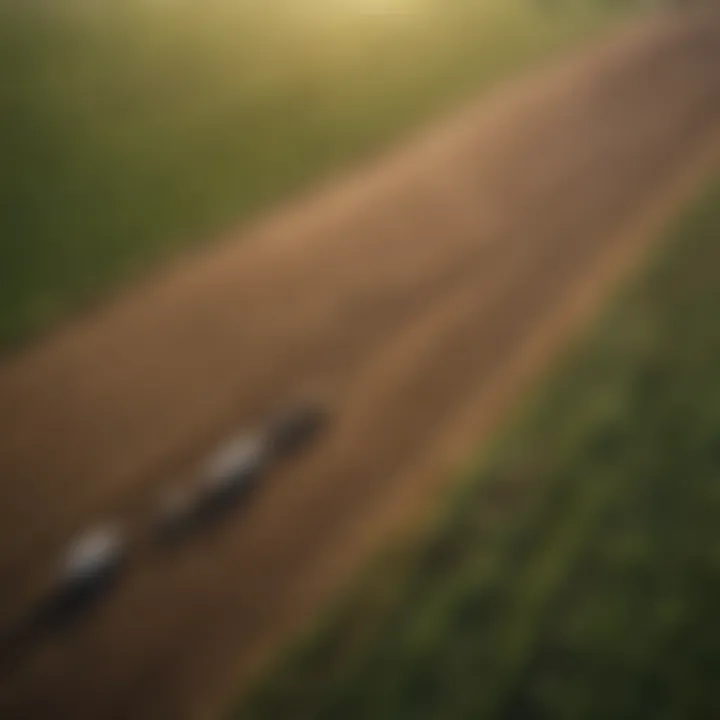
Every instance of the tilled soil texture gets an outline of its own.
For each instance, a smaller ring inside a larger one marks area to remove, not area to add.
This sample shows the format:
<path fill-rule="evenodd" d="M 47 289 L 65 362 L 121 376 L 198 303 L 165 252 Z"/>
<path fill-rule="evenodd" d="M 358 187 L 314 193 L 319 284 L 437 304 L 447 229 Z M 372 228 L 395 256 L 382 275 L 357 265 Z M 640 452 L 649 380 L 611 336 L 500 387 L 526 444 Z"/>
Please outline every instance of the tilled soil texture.
<path fill-rule="evenodd" d="M 467 453 L 561 342 L 589 291 L 618 274 L 610 271 L 637 241 L 630 228 L 671 213 L 676 180 L 688 172 L 689 158 L 701 158 L 720 126 L 720 11 L 662 12 L 510 86 L 340 182 L 224 239 L 206 252 L 179 260 L 172 268 L 0 364 L 0 617 L 9 638 L 44 591 L 55 555 L 76 531 L 103 519 L 122 518 L 133 533 L 133 556 L 116 586 L 79 622 L 6 645 L 0 663 L 0 714 L 4 718 L 184 718 L 218 707 L 278 644 L 307 623 L 389 533 L 426 512 L 452 474 L 448 470 Z M 246 503 L 177 548 L 160 550 L 148 538 L 152 507 L 163 490 L 187 479 L 203 456 L 234 427 L 254 427 L 306 389 L 319 387 L 331 398 L 333 418 L 327 433 L 306 453 L 273 469 Z"/>

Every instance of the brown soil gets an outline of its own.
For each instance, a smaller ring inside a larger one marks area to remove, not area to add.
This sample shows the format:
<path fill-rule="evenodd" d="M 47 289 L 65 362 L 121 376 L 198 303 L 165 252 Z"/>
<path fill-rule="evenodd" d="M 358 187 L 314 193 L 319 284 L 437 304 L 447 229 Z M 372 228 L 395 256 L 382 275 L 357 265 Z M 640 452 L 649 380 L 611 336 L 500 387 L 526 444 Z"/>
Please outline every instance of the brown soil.
<path fill-rule="evenodd" d="M 192 718 L 223 702 L 289 633 L 301 629 L 387 535 L 426 512 L 451 474 L 447 471 L 470 450 L 549 360 L 598 300 L 708 169 L 720 120 L 720 12 L 707 10 L 656 15 L 571 58 L 535 73 L 344 181 L 222 241 L 207 253 L 181 260 L 161 276 L 0 365 L 0 617 L 6 630 L 17 624 L 43 591 L 56 553 L 74 532 L 107 517 L 127 520 L 136 537 L 134 558 L 117 588 L 78 626 L 38 638 L 6 662 L 0 672 L 0 716 L 14 718 Z M 248 505 L 174 552 L 161 553 L 147 540 L 148 521 L 160 490 L 186 478 L 205 453 L 235 426 L 254 426 L 308 387 L 320 386 L 333 400 L 334 422 L 328 434 L 305 456 L 274 470 Z"/>

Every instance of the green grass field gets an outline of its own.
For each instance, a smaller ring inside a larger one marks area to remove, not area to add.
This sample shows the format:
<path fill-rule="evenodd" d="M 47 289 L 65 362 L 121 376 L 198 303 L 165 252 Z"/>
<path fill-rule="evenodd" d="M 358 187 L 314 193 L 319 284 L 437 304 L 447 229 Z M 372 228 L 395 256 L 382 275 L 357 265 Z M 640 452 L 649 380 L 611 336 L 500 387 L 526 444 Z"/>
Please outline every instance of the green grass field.
<path fill-rule="evenodd" d="M 364 718 L 399 720 L 475 718 L 704 720 L 720 717 L 717 683 L 720 654 L 720 408 L 720 327 L 714 312 L 720 305 L 720 178 L 698 204 L 681 219 L 656 263 L 619 299 L 588 338 L 577 346 L 551 383 L 531 401 L 516 424 L 505 433 L 456 490 L 440 520 L 418 547 L 389 556 L 369 573 L 334 613 L 286 658 L 235 717 L 242 718 Z"/>
<path fill-rule="evenodd" d="M 277 0 L 272 3 L 255 0 L 125 0 L 0 1 L 0 348 L 16 343 L 121 282 L 136 276 L 167 256 L 234 223 L 282 195 L 381 145 L 459 98 L 576 40 L 639 2 L 630 0 Z"/>

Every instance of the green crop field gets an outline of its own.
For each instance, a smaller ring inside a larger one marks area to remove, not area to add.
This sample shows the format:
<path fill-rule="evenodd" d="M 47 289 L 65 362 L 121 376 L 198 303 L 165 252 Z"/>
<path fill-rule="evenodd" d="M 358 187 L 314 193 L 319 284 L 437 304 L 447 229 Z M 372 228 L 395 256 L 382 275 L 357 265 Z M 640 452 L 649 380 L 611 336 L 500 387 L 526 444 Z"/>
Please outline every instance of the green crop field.
<path fill-rule="evenodd" d="M 325 622 L 288 655 L 238 712 L 237 718 L 364 718 L 402 720 L 471 718 L 689 720 L 720 717 L 720 695 L 717 688 L 720 647 L 720 427 L 720 326 L 714 312 L 720 305 L 720 178 L 671 233 L 670 241 L 650 270 L 620 297 L 589 337 L 575 348 L 548 387 L 541 391 L 449 499 L 448 509 L 416 549 L 407 549 L 378 563 Z"/>
<path fill-rule="evenodd" d="M 206 0 L 200 3 L 183 0 L 54 0 L 50 2 L 0 1 L 0 348 L 16 343 L 162 259 L 242 219 L 279 196 L 383 144 L 455 100 L 576 40 L 638 3 L 631 0 Z"/>

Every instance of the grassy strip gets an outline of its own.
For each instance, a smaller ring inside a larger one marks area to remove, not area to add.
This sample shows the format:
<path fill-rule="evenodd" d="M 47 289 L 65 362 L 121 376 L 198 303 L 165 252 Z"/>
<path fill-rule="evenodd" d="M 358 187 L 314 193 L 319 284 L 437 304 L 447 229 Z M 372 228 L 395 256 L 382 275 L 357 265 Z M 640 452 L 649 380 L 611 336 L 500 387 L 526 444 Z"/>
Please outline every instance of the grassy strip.
<path fill-rule="evenodd" d="M 410 558 L 392 561 L 369 577 L 320 629 L 292 653 L 236 714 L 238 718 L 443 718 L 664 718 L 686 720 L 720 716 L 720 700 L 715 687 L 720 644 L 716 610 L 720 602 L 720 329 L 713 311 L 720 305 L 720 179 L 674 230 L 667 252 L 618 303 L 542 394 L 522 422 L 501 439 L 481 468 L 463 483 L 446 517 Z"/>
<path fill-rule="evenodd" d="M 205 2 L 137 0 L 61 0 L 51 3 L 0 1 L 0 347 L 10 345 L 171 254 L 254 211 L 280 195 L 384 143 L 432 113 L 567 44 L 640 2 L 636 0 L 482 0 L 373 0 L 277 0 L 273 2 L 210 0 Z"/>

